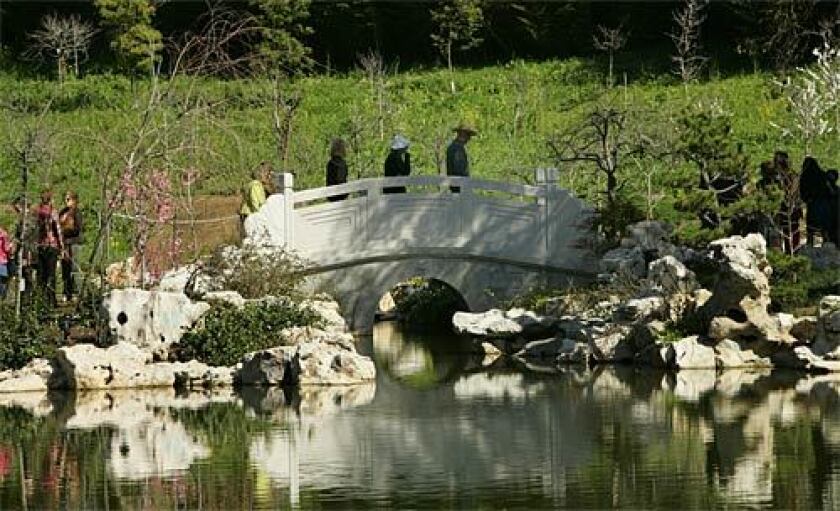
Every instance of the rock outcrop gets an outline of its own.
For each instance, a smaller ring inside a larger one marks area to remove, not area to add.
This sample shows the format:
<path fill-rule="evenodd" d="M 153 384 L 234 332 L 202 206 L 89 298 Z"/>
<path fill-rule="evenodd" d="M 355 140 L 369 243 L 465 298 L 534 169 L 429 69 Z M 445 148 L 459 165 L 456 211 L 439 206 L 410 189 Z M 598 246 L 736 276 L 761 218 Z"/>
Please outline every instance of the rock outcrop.
<path fill-rule="evenodd" d="M 634 253 L 637 264 L 639 253 L 661 255 L 648 264 L 645 272 L 631 271 L 637 277 L 635 294 L 622 300 L 611 298 L 586 311 L 560 316 L 557 320 L 532 313 L 548 331 L 540 331 L 542 340 L 526 343 L 522 321 L 514 321 L 509 313 L 496 310 L 481 314 L 462 315 L 455 320 L 456 330 L 473 335 L 479 342 L 487 340 L 523 361 L 552 360 L 558 365 L 569 363 L 632 363 L 672 369 L 791 368 L 815 372 L 840 371 L 840 296 L 823 297 L 817 317 L 795 317 L 791 314 L 770 312 L 770 268 L 765 241 L 760 235 L 734 236 L 713 241 L 701 262 L 699 253 L 674 247 L 667 239 L 667 230 L 646 224 L 635 228 L 612 255 Z M 713 270 L 714 280 L 710 290 L 699 288 L 696 276 L 680 261 L 681 257 Z M 680 331 L 696 335 L 674 336 Z M 562 296 L 552 303 L 563 304 Z M 520 318 L 530 314 L 516 311 Z"/>
<path fill-rule="evenodd" d="M 181 292 L 149 291 L 130 288 L 112 290 L 106 294 L 103 300 L 103 312 L 108 321 L 110 332 L 117 342 L 129 343 L 152 354 L 158 360 L 167 360 L 170 349 L 196 321 L 211 308 L 207 302 L 194 302 Z"/>
<path fill-rule="evenodd" d="M 372 360 L 356 352 L 351 335 L 308 328 L 297 328 L 284 331 L 281 335 L 286 345 L 250 353 L 244 357 L 241 366 L 235 377 L 238 384 L 260 386 L 331 385 L 355 384 L 375 380 L 376 371 Z"/>

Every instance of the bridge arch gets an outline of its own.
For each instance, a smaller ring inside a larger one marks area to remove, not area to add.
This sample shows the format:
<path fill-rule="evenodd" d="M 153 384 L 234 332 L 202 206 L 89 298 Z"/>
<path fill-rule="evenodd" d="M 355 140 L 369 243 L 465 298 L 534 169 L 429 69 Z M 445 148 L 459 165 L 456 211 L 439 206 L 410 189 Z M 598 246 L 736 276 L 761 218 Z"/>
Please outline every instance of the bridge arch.
<path fill-rule="evenodd" d="M 249 239 L 257 243 L 291 248 L 310 262 L 308 282 L 313 288 L 331 293 L 340 303 L 344 314 L 354 331 L 370 332 L 379 297 L 403 280 L 416 276 L 443 281 L 461 294 L 470 310 L 484 310 L 536 286 L 562 286 L 592 278 L 591 256 L 582 242 L 587 233 L 585 223 L 592 213 L 586 205 L 566 191 L 556 187 L 556 170 L 537 170 L 537 186 L 533 186 L 441 176 L 418 176 L 359 180 L 343 185 L 295 192 L 291 174 L 282 174 L 280 181 L 281 194 L 271 196 L 264 207 L 245 221 Z M 383 188 L 406 187 L 408 193 L 384 194 Z M 326 199 L 337 194 L 348 198 L 332 202 Z M 450 187 L 460 187 L 460 193 L 451 193 Z"/>

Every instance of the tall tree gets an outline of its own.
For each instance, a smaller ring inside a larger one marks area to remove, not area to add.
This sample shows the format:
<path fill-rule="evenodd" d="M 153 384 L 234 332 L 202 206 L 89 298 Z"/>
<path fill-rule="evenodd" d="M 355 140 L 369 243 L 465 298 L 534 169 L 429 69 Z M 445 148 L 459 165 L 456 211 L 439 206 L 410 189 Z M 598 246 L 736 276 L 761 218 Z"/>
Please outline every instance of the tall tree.
<path fill-rule="evenodd" d="M 307 23 L 310 15 L 309 10 L 311 0 L 251 0 L 251 4 L 259 9 L 259 18 L 262 25 L 263 42 L 260 48 L 262 57 L 261 66 L 263 71 L 273 73 L 278 71 L 284 74 L 295 72 L 307 67 L 312 63 L 310 55 L 312 50 L 301 40 L 307 35 L 311 34 L 312 30 Z"/>
<path fill-rule="evenodd" d="M 484 12 L 482 6 L 482 0 L 447 0 L 437 4 L 431 11 L 431 17 L 437 29 L 431 36 L 434 46 L 447 61 L 447 65 L 450 72 L 450 87 L 454 94 L 455 90 L 453 68 L 453 49 L 464 51 L 477 46 L 483 41 L 480 32 L 484 24 Z"/>
<path fill-rule="evenodd" d="M 111 30 L 112 36 L 111 46 L 126 66 L 144 71 L 150 71 L 159 59 L 159 54 L 163 47 L 161 33 L 153 27 L 152 22 L 157 7 L 154 0 L 94 0 L 103 24 Z"/>

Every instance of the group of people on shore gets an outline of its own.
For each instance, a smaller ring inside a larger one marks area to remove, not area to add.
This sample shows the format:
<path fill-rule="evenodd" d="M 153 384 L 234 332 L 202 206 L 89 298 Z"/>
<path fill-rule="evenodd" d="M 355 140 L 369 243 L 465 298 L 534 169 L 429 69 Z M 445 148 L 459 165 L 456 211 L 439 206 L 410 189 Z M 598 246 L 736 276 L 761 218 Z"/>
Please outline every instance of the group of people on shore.
<path fill-rule="evenodd" d="M 805 220 L 806 243 L 813 246 L 818 236 L 822 242 L 838 243 L 840 195 L 838 188 L 838 171 L 834 169 L 824 170 L 813 156 L 805 156 L 799 175 L 793 170 L 788 153 L 784 151 L 776 151 L 772 159 L 762 162 L 759 167 L 760 177 L 757 184 L 757 192 L 768 193 L 775 188 L 781 191 L 782 199 L 778 212 L 771 215 L 738 215 L 732 219 L 736 231 L 741 233 L 756 232 L 763 234 L 770 245 L 793 254 L 801 245 L 801 221 Z M 722 177 L 714 180 L 711 184 L 701 183 L 701 188 L 715 189 L 718 205 L 725 206 L 733 204 L 749 193 L 744 180 Z M 710 228 L 719 225 L 721 219 L 707 209 L 700 214 L 702 226 Z"/>
<path fill-rule="evenodd" d="M 30 209 L 22 197 L 14 200 L 12 206 L 16 221 L 12 234 L 0 224 L 0 300 L 5 299 L 9 290 L 9 284 L 19 273 L 23 279 L 18 283 L 26 297 L 30 297 L 36 285 L 46 305 L 54 307 L 57 303 L 56 293 L 57 271 L 61 267 L 63 290 L 62 296 L 65 301 L 72 301 L 76 293 L 75 274 L 78 268 L 77 261 L 83 240 L 83 221 L 77 193 L 69 190 L 65 195 L 65 206 L 59 210 L 53 203 L 53 193 L 48 189 L 41 193 L 39 203 Z"/>

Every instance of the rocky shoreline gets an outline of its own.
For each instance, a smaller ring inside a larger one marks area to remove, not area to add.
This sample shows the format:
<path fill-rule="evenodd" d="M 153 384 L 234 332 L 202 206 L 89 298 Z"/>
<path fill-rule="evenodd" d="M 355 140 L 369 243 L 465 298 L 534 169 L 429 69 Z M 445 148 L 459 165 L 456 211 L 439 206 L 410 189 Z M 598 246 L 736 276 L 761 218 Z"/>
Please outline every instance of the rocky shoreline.
<path fill-rule="evenodd" d="M 214 367 L 195 360 L 185 362 L 171 361 L 171 354 L 185 332 L 200 325 L 201 316 L 211 309 L 206 301 L 193 301 L 181 291 L 151 291 L 129 288 L 110 291 L 105 297 L 102 312 L 108 319 L 110 333 L 108 346 L 81 344 L 60 347 L 52 359 L 36 358 L 21 369 L 0 372 L 0 393 L 55 390 L 102 390 L 146 388 L 209 389 L 224 387 L 290 387 L 364 384 L 375 380 L 376 371 L 372 360 L 356 351 L 352 335 L 346 332 L 346 324 L 338 312 L 338 304 L 330 301 L 309 301 L 304 303 L 321 317 L 324 328 L 294 327 L 277 332 L 277 347 L 246 354 L 236 366 Z M 224 291 L 208 298 L 220 299 L 241 307 L 248 302 L 236 293 Z"/>
<path fill-rule="evenodd" d="M 759 234 L 720 239 L 711 243 L 707 252 L 672 250 L 666 245 L 660 252 L 672 252 L 648 263 L 645 272 L 639 270 L 638 261 L 618 263 L 616 254 L 608 253 L 601 267 L 613 272 L 603 274 L 598 280 L 606 281 L 619 275 L 635 277 L 636 291 L 630 298 L 606 300 L 584 311 L 565 311 L 563 304 L 557 304 L 551 314 L 542 315 L 524 309 L 494 310 L 481 313 L 457 313 L 453 319 L 453 327 L 458 333 L 472 337 L 478 350 L 492 356 L 507 356 L 519 361 L 558 367 L 571 364 L 630 364 L 675 370 L 686 369 L 759 369 L 786 368 L 818 373 L 840 371 L 840 296 L 823 296 L 816 316 L 796 317 L 788 313 L 769 313 L 771 268 L 767 260 L 766 243 Z M 678 257 L 698 259 L 714 270 L 715 278 L 710 290 L 700 287 L 694 274 Z M 664 241 L 656 235 L 647 234 L 625 242 L 621 250 L 636 259 L 642 256 L 645 242 L 661 248 Z"/>

